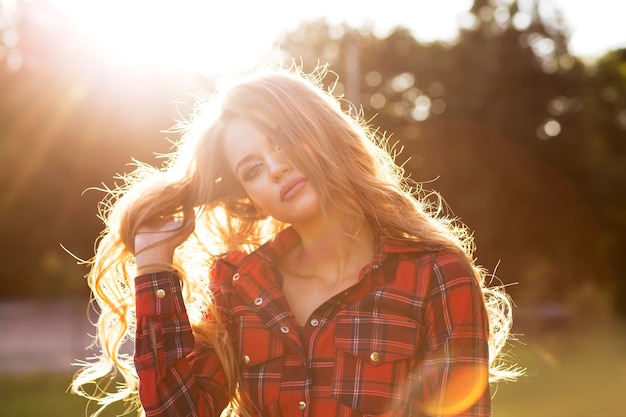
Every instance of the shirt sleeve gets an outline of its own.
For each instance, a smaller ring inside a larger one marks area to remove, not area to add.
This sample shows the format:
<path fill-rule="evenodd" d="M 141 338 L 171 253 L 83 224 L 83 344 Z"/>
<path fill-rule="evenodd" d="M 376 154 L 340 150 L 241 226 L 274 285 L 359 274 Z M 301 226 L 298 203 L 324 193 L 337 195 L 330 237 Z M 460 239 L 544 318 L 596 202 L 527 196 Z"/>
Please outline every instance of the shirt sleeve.
<path fill-rule="evenodd" d="M 218 416 L 228 403 L 228 397 L 224 372 L 218 359 L 209 349 L 194 349 L 194 338 L 182 297 L 180 281 L 176 273 L 166 271 L 141 275 L 135 279 L 136 314 L 137 320 L 134 362 L 139 378 L 139 394 L 141 403 L 148 417 L 153 416 L 173 417 L 186 416 L 211 417 Z"/>
<path fill-rule="evenodd" d="M 445 252 L 441 252 L 435 256 L 430 282 L 429 296 L 426 313 L 426 352 L 421 371 L 424 408 L 427 416 L 447 416 L 480 417 L 491 416 L 491 400 L 489 382 L 489 356 L 488 341 L 489 329 L 487 314 L 481 288 L 466 264 L 457 255 Z"/>

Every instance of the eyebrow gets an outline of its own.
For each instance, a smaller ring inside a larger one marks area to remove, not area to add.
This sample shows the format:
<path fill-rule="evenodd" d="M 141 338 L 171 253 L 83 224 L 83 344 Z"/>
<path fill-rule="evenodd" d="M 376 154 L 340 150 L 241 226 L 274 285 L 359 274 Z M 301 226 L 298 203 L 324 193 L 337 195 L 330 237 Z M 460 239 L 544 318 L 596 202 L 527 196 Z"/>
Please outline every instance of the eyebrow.
<path fill-rule="evenodd" d="M 238 174 L 240 167 L 244 164 L 255 158 L 255 154 L 250 154 L 240 160 L 235 166 L 235 174 Z M 266 135 L 265 137 L 267 142 L 276 144 L 276 141 L 270 137 Z"/>

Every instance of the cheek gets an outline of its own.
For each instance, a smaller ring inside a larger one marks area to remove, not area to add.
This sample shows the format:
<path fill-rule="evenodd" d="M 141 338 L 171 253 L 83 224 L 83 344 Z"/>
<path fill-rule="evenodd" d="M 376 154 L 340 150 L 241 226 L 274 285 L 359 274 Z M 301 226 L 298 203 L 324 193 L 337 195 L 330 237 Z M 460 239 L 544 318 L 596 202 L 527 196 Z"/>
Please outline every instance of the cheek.
<path fill-rule="evenodd" d="M 248 198 L 252 203 L 258 209 L 264 212 L 265 211 L 264 206 L 266 205 L 264 197 L 267 197 L 267 190 L 261 187 L 257 186 L 253 183 L 246 186 L 241 185 L 242 196 Z"/>
<path fill-rule="evenodd" d="M 319 168 L 321 168 L 320 160 L 318 156 L 313 150 L 311 146 L 307 144 L 303 144 L 303 149 L 308 157 L 308 158 L 313 164 Z"/>
<path fill-rule="evenodd" d="M 291 161 L 295 169 L 311 180 L 313 178 L 318 178 L 323 181 L 325 174 L 323 160 L 313 149 L 309 144 L 301 144 L 299 149 L 293 153 L 288 154 Z"/>

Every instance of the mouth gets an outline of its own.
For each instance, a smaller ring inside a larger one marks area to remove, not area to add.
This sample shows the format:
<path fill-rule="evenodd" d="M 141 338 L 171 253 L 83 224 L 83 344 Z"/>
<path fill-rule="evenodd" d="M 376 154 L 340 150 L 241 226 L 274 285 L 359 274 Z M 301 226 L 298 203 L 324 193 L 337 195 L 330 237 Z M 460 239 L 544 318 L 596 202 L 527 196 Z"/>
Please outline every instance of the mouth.
<path fill-rule="evenodd" d="M 282 202 L 288 201 L 294 197 L 307 183 L 307 179 L 304 177 L 296 177 L 289 180 L 284 184 L 280 190 L 280 198 Z"/>

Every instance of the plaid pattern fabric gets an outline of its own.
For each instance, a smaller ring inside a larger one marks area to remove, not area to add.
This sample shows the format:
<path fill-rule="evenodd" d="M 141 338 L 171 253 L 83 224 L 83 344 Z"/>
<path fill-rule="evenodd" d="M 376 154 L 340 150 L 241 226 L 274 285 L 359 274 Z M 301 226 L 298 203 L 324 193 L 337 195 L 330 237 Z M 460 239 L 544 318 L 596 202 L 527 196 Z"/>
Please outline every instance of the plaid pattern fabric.
<path fill-rule="evenodd" d="M 464 262 L 450 252 L 427 250 L 416 244 L 379 236 L 377 257 L 362 270 L 358 283 L 328 300 L 316 309 L 305 326 L 300 329 L 280 288 L 280 275 L 273 263 L 300 239 L 293 229 L 287 229 L 276 238 L 251 254 L 233 253 L 218 261 L 212 271 L 211 286 L 239 357 L 240 389 L 255 407 L 257 416 L 285 417 L 442 416 L 491 416 L 490 390 L 488 384 L 488 324 L 481 291 Z M 136 277 L 137 319 L 136 366 L 140 379 L 140 396 L 147 416 L 218 416 L 227 403 L 224 375 L 217 359 L 211 352 L 195 350 L 176 275 L 163 272 Z"/>

